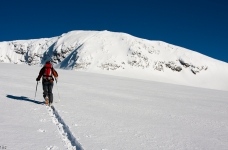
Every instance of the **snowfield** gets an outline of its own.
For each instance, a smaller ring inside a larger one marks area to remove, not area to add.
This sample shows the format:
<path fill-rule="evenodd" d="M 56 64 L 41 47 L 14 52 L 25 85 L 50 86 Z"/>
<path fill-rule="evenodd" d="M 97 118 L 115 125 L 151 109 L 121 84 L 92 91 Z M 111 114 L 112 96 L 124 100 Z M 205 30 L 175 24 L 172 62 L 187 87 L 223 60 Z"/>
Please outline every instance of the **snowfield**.
<path fill-rule="evenodd" d="M 222 90 L 216 90 L 171 84 L 139 79 L 114 76 L 95 73 L 65 70 L 57 69 L 59 76 L 58 84 L 54 86 L 54 105 L 53 109 L 42 104 L 43 100 L 42 95 L 42 86 L 39 82 L 35 100 L 36 77 L 41 68 L 37 66 L 19 65 L 4 63 L 0 63 L 0 134 L 0 145 L 5 147 L 10 150 L 29 150 L 33 149 L 58 150 L 70 149 L 85 150 L 191 150 L 195 149 L 206 150 L 225 150 L 228 146 L 228 95 L 227 86 L 223 85 Z M 217 67 L 222 66 L 225 73 L 227 64 L 215 61 L 214 64 L 207 63 L 209 69 L 192 76 L 197 79 L 210 78 L 217 72 L 213 72 L 213 65 Z M 181 76 L 191 77 L 186 71 Z M 219 81 L 219 76 L 213 77 Z M 219 88 L 223 79 L 220 79 Z M 227 80 L 223 81 L 227 84 Z"/>
<path fill-rule="evenodd" d="M 169 83 L 183 85 L 228 91 L 228 64 L 224 62 L 211 58 L 191 50 L 160 41 L 154 41 L 138 38 L 128 34 L 106 31 L 71 31 L 60 36 L 49 38 L 26 40 L 20 40 L 4 42 L 0 42 L 0 62 L 3 62 L 17 64 L 26 64 L 32 66 L 42 66 L 48 59 L 56 66 L 54 67 L 68 70 L 72 70 L 95 73 L 106 74 L 124 77 Z"/>

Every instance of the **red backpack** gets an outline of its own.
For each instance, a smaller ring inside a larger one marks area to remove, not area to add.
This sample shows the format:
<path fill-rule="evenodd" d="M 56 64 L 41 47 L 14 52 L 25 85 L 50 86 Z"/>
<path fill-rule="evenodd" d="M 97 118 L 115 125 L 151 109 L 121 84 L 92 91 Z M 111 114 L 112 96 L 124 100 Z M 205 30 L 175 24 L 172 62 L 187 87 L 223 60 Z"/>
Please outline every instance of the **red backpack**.
<path fill-rule="evenodd" d="M 44 71 L 43 78 L 45 80 L 49 80 L 47 81 L 52 80 L 53 80 L 52 71 L 52 64 L 50 63 L 46 63 L 44 67 Z"/>

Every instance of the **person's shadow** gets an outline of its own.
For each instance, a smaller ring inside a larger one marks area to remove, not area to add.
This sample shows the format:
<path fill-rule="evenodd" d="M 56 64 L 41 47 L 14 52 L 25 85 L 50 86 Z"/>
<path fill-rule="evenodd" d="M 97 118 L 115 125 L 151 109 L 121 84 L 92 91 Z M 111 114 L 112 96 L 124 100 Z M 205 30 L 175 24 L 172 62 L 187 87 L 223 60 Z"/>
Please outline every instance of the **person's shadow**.
<path fill-rule="evenodd" d="M 36 101 L 37 100 L 32 100 L 27 97 L 23 96 L 18 96 L 8 95 L 5 97 L 10 98 L 16 100 L 25 101 L 32 102 L 36 104 L 44 104 L 44 102 Z"/>

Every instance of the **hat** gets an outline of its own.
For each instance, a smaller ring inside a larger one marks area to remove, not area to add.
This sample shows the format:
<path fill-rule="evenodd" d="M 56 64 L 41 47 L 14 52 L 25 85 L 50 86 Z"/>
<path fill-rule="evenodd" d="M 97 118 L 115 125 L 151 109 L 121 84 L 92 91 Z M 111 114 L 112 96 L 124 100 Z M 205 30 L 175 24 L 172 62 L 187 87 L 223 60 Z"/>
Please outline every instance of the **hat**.
<path fill-rule="evenodd" d="M 50 64 L 51 62 L 50 61 L 46 61 L 46 64 Z"/>

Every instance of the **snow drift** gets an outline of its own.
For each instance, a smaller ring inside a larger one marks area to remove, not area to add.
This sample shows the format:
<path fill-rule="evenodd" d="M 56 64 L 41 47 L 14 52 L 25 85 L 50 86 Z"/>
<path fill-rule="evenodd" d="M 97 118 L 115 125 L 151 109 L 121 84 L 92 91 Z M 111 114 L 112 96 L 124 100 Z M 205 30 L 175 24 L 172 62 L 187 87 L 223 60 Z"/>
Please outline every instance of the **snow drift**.
<path fill-rule="evenodd" d="M 27 40 L 21 40 L 5 42 L 0 42 L 0 62 L 19 64 L 27 64 L 31 66 L 43 65 L 48 59 L 56 66 L 54 67 L 71 70 L 77 70 L 98 73 L 129 77 L 162 82 L 207 88 L 223 90 L 228 90 L 228 64 L 224 62 L 214 59 L 193 51 L 177 46 L 160 41 L 152 41 L 139 38 L 123 33 L 118 33 L 106 31 L 72 31 L 57 37 Z"/>

